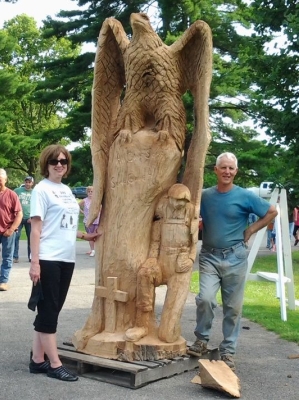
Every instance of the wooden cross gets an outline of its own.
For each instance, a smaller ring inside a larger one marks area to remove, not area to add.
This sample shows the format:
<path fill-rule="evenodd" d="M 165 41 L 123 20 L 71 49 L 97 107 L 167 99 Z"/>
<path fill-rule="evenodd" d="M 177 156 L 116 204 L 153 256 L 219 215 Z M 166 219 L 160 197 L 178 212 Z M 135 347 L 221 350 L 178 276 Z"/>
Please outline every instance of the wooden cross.
<path fill-rule="evenodd" d="M 117 289 L 117 277 L 107 277 L 107 287 L 99 286 L 95 287 L 95 293 L 97 296 L 105 298 L 105 331 L 112 333 L 115 332 L 116 322 L 116 314 L 117 306 L 116 301 L 124 302 L 128 302 L 128 293 Z"/>

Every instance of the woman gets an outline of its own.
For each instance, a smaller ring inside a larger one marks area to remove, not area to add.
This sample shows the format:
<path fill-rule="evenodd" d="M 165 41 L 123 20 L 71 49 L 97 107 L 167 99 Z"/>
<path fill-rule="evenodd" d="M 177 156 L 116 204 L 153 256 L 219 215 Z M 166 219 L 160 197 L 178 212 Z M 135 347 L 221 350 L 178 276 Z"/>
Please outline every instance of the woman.
<path fill-rule="evenodd" d="M 71 155 L 63 145 L 50 145 L 43 150 L 40 157 L 40 165 L 41 175 L 45 178 L 36 185 L 32 192 L 31 201 L 31 265 L 29 274 L 34 286 L 40 280 L 43 295 L 43 299 L 37 303 L 37 313 L 34 323 L 35 330 L 33 339 L 32 358 L 29 367 L 30 373 L 46 373 L 50 377 L 65 381 L 77 381 L 78 377 L 63 366 L 58 355 L 56 337 L 56 332 L 58 317 L 67 295 L 75 264 L 75 247 L 76 237 L 90 241 L 97 239 L 98 232 L 86 234 L 77 231 L 79 210 L 77 202 L 68 186 L 61 183 L 62 179 L 67 176 L 71 168 Z M 46 362 L 44 358 L 45 353 L 48 358 Z"/>
<path fill-rule="evenodd" d="M 88 186 L 86 190 L 87 196 L 86 198 L 79 202 L 80 209 L 84 216 L 83 222 L 87 233 L 92 233 L 96 231 L 97 231 L 99 223 L 100 216 L 100 212 L 98 216 L 88 228 L 87 226 L 87 222 L 89 213 L 89 209 L 91 204 L 93 190 L 93 186 Z M 95 255 L 94 246 L 94 241 L 90 241 L 89 243 L 90 247 L 90 252 L 88 253 L 91 258 Z"/>

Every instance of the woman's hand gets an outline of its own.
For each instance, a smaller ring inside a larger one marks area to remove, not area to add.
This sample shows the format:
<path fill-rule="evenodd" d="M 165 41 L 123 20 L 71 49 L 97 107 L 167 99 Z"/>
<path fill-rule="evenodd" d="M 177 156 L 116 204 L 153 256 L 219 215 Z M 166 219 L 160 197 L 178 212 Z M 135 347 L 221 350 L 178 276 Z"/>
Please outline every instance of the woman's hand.
<path fill-rule="evenodd" d="M 93 233 L 88 233 L 84 234 L 84 240 L 90 241 L 94 241 L 94 242 L 96 241 L 98 237 L 102 235 L 102 232 L 98 232 L 96 231 Z"/>
<path fill-rule="evenodd" d="M 98 233 L 97 229 L 94 233 L 87 233 L 77 232 L 77 233 L 76 237 L 82 240 L 91 241 L 96 241 L 98 237 L 102 235 L 103 231 L 101 229 Z"/>
<path fill-rule="evenodd" d="M 37 283 L 40 279 L 40 266 L 39 261 L 32 261 L 31 259 L 31 264 L 29 272 L 30 279 L 31 279 L 34 285 L 38 284 Z"/>

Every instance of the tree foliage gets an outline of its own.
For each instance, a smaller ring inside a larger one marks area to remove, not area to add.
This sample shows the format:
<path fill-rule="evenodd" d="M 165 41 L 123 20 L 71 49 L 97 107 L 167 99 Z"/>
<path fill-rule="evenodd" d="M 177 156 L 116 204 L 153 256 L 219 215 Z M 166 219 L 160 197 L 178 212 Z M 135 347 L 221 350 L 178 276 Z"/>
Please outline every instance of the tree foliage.
<path fill-rule="evenodd" d="M 249 141 L 256 136 L 257 132 L 247 126 L 243 127 L 243 123 L 253 114 L 250 100 L 252 92 L 249 68 L 245 63 L 241 62 L 247 54 L 263 52 L 263 42 L 257 37 L 249 38 L 238 33 L 236 27 L 240 26 L 249 27 L 251 22 L 249 8 L 239 0 L 232 0 L 224 2 L 216 1 L 211 2 L 206 0 L 200 2 L 191 0 L 179 1 L 160 0 L 154 3 L 157 27 L 157 31 L 167 44 L 172 44 L 196 19 L 203 19 L 210 25 L 213 32 L 214 48 L 214 72 L 211 93 L 211 125 L 214 138 L 211 148 L 221 149 L 221 144 L 227 148 L 229 143 L 236 142 L 235 138 L 243 136 L 243 145 L 241 150 L 236 145 L 234 150 L 239 156 L 239 152 L 249 151 Z M 105 18 L 113 16 L 120 20 L 128 34 L 131 32 L 129 25 L 129 16 L 131 12 L 147 11 L 150 3 L 139 1 L 129 1 L 113 2 L 104 0 L 91 2 L 82 0 L 80 6 L 88 6 L 85 10 L 63 11 L 58 16 L 65 19 L 61 21 L 48 18 L 44 26 L 44 37 L 62 37 L 67 36 L 74 44 L 86 42 L 95 43 L 101 26 Z M 78 140 L 86 126 L 90 127 L 90 95 L 93 73 L 90 52 L 80 55 L 82 61 L 78 69 L 69 66 L 69 60 L 59 60 L 66 69 L 61 90 L 70 96 L 69 82 L 80 81 L 82 98 L 69 115 L 69 130 Z M 193 120 L 192 121 L 193 105 L 189 94 L 184 95 L 187 112 L 189 117 L 187 127 L 189 134 L 192 132 Z M 53 85 L 53 95 L 60 97 L 62 93 L 56 89 Z M 186 146 L 191 142 L 187 138 Z"/>
<path fill-rule="evenodd" d="M 296 1 L 286 0 L 255 0 L 251 1 L 233 0 L 224 1 L 216 0 L 160 0 L 153 2 L 134 0 L 111 1 L 105 0 L 96 1 L 79 0 L 77 9 L 72 11 L 61 11 L 56 19 L 48 17 L 43 26 L 43 40 L 61 43 L 67 39 L 74 51 L 68 48 L 54 57 L 50 54 L 39 63 L 43 78 L 35 81 L 36 87 L 31 87 L 30 98 L 37 105 L 61 107 L 67 117 L 49 129 L 42 130 L 48 135 L 51 130 L 51 138 L 84 142 L 81 158 L 80 149 L 76 150 L 76 157 L 83 160 L 87 155 L 85 146 L 90 126 L 91 98 L 94 52 L 90 51 L 79 53 L 74 50 L 82 44 L 95 44 L 102 24 L 105 18 L 112 16 L 121 21 L 126 31 L 130 36 L 129 16 L 133 12 L 149 12 L 159 34 L 167 44 L 172 44 L 197 18 L 206 21 L 212 29 L 214 46 L 214 62 L 210 106 L 210 120 L 213 138 L 207 158 L 206 175 L 206 185 L 213 181 L 212 167 L 218 154 L 223 151 L 233 151 L 240 160 L 240 170 L 237 180 L 243 186 L 256 184 L 264 180 L 280 180 L 282 184 L 296 186 L 292 175 L 293 169 L 286 167 L 290 153 L 294 156 L 294 163 L 299 164 L 299 159 L 296 154 L 298 123 L 298 5 Z M 18 78 L 14 70 L 9 71 L 5 68 L 0 78 L 8 93 L 15 88 Z M 184 99 L 188 116 L 187 131 L 191 135 L 193 124 L 193 102 L 190 94 L 186 92 Z M 267 47 L 274 37 L 284 34 L 286 43 L 275 52 L 269 53 Z M 271 143 L 257 140 L 258 131 L 261 127 L 271 136 Z M 191 140 L 187 135 L 186 150 Z M 76 182 L 81 182 L 80 177 L 75 176 Z M 0 111 L 0 119 L 6 116 Z M 289 146 L 280 148 L 280 143 Z M 33 139 L 37 138 L 33 135 L 29 135 Z"/>
<path fill-rule="evenodd" d="M 268 36 L 272 41 L 272 46 L 269 45 L 271 52 L 258 58 L 253 58 L 246 60 L 251 67 L 256 69 L 256 82 L 258 86 L 253 98 L 256 119 L 257 119 L 274 141 L 279 141 L 284 144 L 293 146 L 297 141 L 299 130 L 298 84 L 299 80 L 299 43 L 298 39 L 299 27 L 299 3 L 296 1 L 286 1 L 278 0 L 273 2 L 261 0 L 252 1 L 252 10 L 256 21 L 255 28 L 258 34 L 263 37 Z"/>
<path fill-rule="evenodd" d="M 0 81 L 1 85 L 0 120 L 1 145 L 0 162 L 2 167 L 8 168 L 10 172 L 11 184 L 25 175 L 35 175 L 40 151 L 48 144 L 63 140 L 66 144 L 70 142 L 68 137 L 59 135 L 59 131 L 67 124 L 65 116 L 71 107 L 62 99 L 46 99 L 48 88 L 44 84 L 45 80 L 51 78 L 51 71 L 44 69 L 43 65 L 45 61 L 54 60 L 66 55 L 80 54 L 78 50 L 74 50 L 67 39 L 44 39 L 34 20 L 26 15 L 20 15 L 6 23 L 0 33 Z"/>

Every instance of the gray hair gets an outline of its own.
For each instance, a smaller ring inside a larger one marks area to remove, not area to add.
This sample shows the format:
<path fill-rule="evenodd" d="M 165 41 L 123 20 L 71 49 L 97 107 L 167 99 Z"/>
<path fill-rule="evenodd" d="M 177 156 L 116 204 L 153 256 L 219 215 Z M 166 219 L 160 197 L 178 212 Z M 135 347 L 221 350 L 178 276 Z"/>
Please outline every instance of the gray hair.
<path fill-rule="evenodd" d="M 229 152 L 225 152 L 221 154 L 217 157 L 216 162 L 216 166 L 218 166 L 223 158 L 226 158 L 230 160 L 235 162 L 236 168 L 238 168 L 238 161 L 236 157 L 233 153 Z"/>
<path fill-rule="evenodd" d="M 7 174 L 5 170 L 1 168 L 0 169 L 0 176 L 2 176 L 6 178 L 7 178 Z"/>

